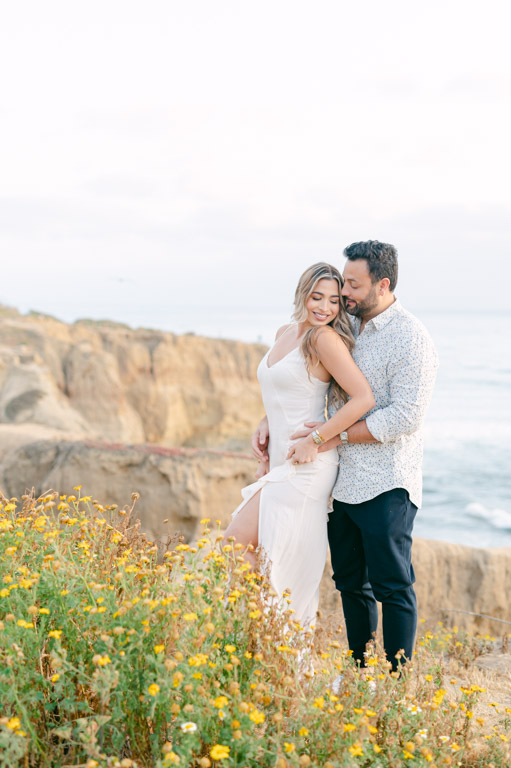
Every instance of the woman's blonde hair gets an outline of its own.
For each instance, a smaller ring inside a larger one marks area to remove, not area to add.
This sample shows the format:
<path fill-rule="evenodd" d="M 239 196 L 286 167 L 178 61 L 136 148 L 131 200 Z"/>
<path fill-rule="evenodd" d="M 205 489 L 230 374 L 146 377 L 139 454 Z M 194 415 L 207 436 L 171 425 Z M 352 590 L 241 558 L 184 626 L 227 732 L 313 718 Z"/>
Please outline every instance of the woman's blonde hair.
<path fill-rule="evenodd" d="M 293 319 L 297 322 L 302 322 L 307 319 L 308 313 L 306 305 L 307 300 L 314 291 L 318 282 L 323 279 L 334 280 L 338 283 L 339 299 L 339 311 L 335 318 L 328 324 L 341 338 L 351 353 L 355 343 L 351 325 L 341 297 L 341 292 L 344 282 L 342 275 L 334 266 L 324 262 L 319 262 L 308 268 L 300 277 L 295 293 Z M 304 335 L 301 344 L 301 350 L 306 362 L 306 366 L 310 377 L 311 369 L 318 363 L 318 357 L 316 343 L 317 333 L 320 329 L 315 327 L 307 330 Z M 331 394 L 340 405 L 348 399 L 346 393 L 334 379 L 332 379 Z"/>

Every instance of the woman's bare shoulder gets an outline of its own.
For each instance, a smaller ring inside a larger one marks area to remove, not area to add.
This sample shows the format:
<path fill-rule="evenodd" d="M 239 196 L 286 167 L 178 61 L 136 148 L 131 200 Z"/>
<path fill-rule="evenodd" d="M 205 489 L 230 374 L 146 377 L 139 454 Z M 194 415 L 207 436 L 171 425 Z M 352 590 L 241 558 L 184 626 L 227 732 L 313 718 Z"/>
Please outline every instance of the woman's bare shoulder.
<path fill-rule="evenodd" d="M 275 341 L 279 339 L 287 330 L 291 328 L 293 324 L 289 323 L 280 327 L 277 331 L 275 337 Z"/>
<path fill-rule="evenodd" d="M 319 352 L 327 352 L 331 350 L 338 350 L 343 347 L 348 351 L 345 341 L 342 338 L 334 329 L 329 326 L 319 327 L 315 332 L 315 342 Z"/>

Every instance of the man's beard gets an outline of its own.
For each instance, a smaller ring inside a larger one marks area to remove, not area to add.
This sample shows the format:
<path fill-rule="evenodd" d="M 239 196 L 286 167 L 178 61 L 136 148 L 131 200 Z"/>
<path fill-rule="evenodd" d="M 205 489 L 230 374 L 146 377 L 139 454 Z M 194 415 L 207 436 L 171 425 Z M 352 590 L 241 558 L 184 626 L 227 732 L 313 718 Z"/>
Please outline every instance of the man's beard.
<path fill-rule="evenodd" d="M 354 306 L 350 307 L 346 305 L 346 310 L 348 314 L 361 319 L 367 314 L 371 312 L 378 306 L 377 292 L 375 288 L 373 288 L 362 302 L 355 302 Z"/>

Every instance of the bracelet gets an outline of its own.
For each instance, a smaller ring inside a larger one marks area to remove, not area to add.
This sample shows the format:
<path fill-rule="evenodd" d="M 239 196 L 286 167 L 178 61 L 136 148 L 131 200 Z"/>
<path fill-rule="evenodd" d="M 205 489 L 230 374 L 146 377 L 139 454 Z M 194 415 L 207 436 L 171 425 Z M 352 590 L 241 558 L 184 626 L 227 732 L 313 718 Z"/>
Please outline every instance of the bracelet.
<path fill-rule="evenodd" d="M 313 440 L 316 445 L 320 446 L 326 442 L 325 440 L 318 431 L 316 428 L 311 434 Z"/>

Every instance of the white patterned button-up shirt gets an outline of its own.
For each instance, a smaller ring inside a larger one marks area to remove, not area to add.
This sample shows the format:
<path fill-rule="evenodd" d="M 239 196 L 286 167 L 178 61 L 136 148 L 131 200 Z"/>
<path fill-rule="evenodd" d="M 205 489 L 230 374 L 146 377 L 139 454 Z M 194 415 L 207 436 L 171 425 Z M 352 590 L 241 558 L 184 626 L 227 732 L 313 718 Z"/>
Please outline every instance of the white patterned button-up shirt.
<path fill-rule="evenodd" d="M 353 328 L 356 342 L 353 354 L 354 360 L 366 377 L 372 389 L 376 404 L 366 417 L 367 427 L 378 443 L 339 445 L 339 471 L 332 498 L 354 505 L 369 500 L 386 491 L 396 488 L 406 488 L 413 504 L 421 506 L 422 494 L 423 420 L 432 395 L 438 365 L 438 357 L 431 338 L 423 325 L 396 300 L 389 308 L 366 323 L 363 332 L 359 335 L 361 319 L 353 318 Z M 329 414 L 336 410 L 329 405 Z"/>

